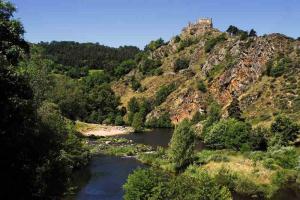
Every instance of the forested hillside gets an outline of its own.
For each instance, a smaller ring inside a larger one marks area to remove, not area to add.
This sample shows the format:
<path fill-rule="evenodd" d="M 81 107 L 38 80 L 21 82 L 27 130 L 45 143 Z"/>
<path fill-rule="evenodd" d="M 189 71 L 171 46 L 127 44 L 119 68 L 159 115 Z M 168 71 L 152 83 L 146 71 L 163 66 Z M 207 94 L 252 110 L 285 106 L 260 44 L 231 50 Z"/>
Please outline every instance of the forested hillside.
<path fill-rule="evenodd" d="M 133 59 L 136 54 L 140 51 L 137 47 L 131 46 L 122 46 L 118 48 L 114 48 L 98 44 L 99 43 L 81 43 L 69 41 L 65 41 L 59 42 L 54 41 L 49 43 L 47 42 L 42 42 L 37 45 L 43 48 L 42 55 L 43 58 L 53 60 L 56 64 L 60 64 L 64 66 L 79 67 L 86 67 L 89 69 L 102 69 L 108 72 L 112 72 L 114 67 L 120 64 L 123 60 Z"/>

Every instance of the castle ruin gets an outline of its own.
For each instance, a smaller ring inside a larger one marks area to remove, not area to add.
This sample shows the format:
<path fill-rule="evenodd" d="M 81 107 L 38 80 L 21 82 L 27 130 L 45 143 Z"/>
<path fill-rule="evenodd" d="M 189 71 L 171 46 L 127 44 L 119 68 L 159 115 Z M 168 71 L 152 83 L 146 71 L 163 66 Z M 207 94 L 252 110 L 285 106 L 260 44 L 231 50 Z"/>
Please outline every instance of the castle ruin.
<path fill-rule="evenodd" d="M 183 33 L 185 33 L 191 35 L 196 35 L 201 34 L 209 30 L 213 29 L 213 25 L 212 18 L 201 18 L 195 23 L 189 23 L 188 26 L 183 29 Z"/>

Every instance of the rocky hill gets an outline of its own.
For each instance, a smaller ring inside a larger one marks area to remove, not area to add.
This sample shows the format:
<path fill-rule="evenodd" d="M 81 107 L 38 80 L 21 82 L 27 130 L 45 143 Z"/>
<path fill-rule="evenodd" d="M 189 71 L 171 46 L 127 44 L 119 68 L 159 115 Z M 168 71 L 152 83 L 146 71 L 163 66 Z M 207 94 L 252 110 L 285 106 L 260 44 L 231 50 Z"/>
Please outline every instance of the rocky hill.
<path fill-rule="evenodd" d="M 154 99 L 157 92 L 161 87 L 173 83 L 176 87 L 167 97 L 164 102 L 156 106 L 147 116 L 148 121 L 153 118 L 157 118 L 164 113 L 168 112 L 174 125 L 185 118 L 191 118 L 197 112 L 206 112 L 208 105 L 214 100 L 222 106 L 223 116 L 227 116 L 227 108 L 236 97 L 244 118 L 254 125 L 267 125 L 280 113 L 284 113 L 293 119 L 299 121 L 300 117 L 300 41 L 288 37 L 278 33 L 261 36 L 247 34 L 243 31 L 235 31 L 221 32 L 213 27 L 211 20 L 200 20 L 194 24 L 190 24 L 177 36 L 158 48 L 148 52 L 147 59 L 158 61 L 161 65 L 155 70 L 159 73 L 146 74 L 141 72 L 140 67 L 142 61 L 140 61 L 139 68 L 132 71 L 113 84 L 113 89 L 121 98 L 121 103 L 126 106 L 131 97 Z M 134 91 L 130 85 L 132 78 L 139 81 L 141 85 L 140 90 Z"/>

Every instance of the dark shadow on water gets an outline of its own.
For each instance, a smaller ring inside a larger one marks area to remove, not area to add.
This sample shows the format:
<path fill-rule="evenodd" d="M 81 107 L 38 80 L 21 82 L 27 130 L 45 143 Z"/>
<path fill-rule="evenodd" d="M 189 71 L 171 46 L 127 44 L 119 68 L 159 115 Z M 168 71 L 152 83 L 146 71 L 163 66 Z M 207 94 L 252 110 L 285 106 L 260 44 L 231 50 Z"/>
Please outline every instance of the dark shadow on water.
<path fill-rule="evenodd" d="M 149 131 L 147 131 L 143 133 L 132 133 L 132 134 L 117 136 L 120 137 L 125 138 L 131 140 L 135 143 L 138 143 L 153 146 L 151 147 L 156 147 L 160 146 L 166 148 L 171 140 L 174 129 L 166 128 L 156 128 Z M 201 150 L 204 148 L 204 144 L 200 141 L 196 141 L 196 144 L 195 149 L 197 150 Z"/>
<path fill-rule="evenodd" d="M 118 200 L 122 199 L 124 193 L 122 187 L 122 186 L 126 181 L 129 174 L 135 169 L 141 167 L 145 166 L 136 160 L 137 159 L 126 157 L 120 157 L 100 155 L 95 157 L 94 157 L 88 167 L 87 166 L 88 171 L 84 172 L 77 177 L 77 181 L 87 181 L 85 180 L 86 173 L 90 173 L 90 179 L 82 187 L 77 194 L 66 199 L 87 200 Z"/>

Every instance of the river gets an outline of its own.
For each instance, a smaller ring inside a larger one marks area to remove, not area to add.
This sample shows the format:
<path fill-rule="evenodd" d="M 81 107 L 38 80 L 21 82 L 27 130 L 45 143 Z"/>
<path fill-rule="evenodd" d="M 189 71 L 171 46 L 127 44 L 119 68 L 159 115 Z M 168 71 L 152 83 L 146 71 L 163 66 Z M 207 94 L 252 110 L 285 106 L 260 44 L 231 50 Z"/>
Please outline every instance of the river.
<path fill-rule="evenodd" d="M 113 156 L 99 155 L 94 157 L 93 157 L 88 167 L 76 173 L 73 178 L 80 190 L 75 195 L 66 197 L 66 200 L 74 200 L 72 199 L 81 200 L 121 200 L 124 193 L 122 186 L 126 181 L 129 174 L 137 168 L 146 167 L 134 158 L 130 157 L 119 157 Z M 156 147 L 158 146 L 167 147 L 172 135 L 173 129 L 155 129 L 143 134 L 133 134 L 117 136 L 132 140 L 134 142 L 149 145 Z M 297 200 L 291 191 L 286 191 L 286 190 L 278 193 L 276 200 Z M 250 199 L 239 195 L 234 195 L 234 200 L 247 200 Z M 197 149 L 203 149 L 203 144 L 198 142 L 196 146 Z"/>
<path fill-rule="evenodd" d="M 81 188 L 76 195 L 66 197 L 66 200 L 74 200 L 72 199 L 81 200 L 121 200 L 124 193 L 122 189 L 122 185 L 126 182 L 128 175 L 134 170 L 139 167 L 146 167 L 134 158 L 130 157 L 120 157 L 112 156 L 100 155 L 92 158 L 91 162 L 86 169 L 81 170 L 76 173 L 73 178 L 73 182 L 79 183 L 76 185 Z M 153 146 L 154 147 L 160 146 L 167 147 L 172 135 L 173 129 L 155 129 L 143 134 L 133 134 L 118 136 L 116 137 L 122 137 L 131 140 L 135 143 L 139 143 Z"/>

